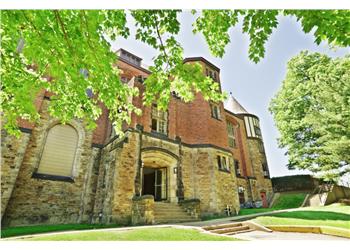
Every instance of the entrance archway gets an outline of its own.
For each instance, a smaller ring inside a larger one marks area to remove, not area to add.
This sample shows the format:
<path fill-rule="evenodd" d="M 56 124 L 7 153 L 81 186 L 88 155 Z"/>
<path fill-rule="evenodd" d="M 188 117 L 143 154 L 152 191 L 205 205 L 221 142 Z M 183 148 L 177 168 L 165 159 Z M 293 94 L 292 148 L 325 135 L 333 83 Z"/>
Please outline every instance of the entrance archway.
<path fill-rule="evenodd" d="M 176 190 L 177 188 L 177 176 L 176 172 L 177 162 L 177 157 L 165 151 L 160 149 L 144 149 L 141 154 L 142 164 L 142 195 L 146 195 L 148 194 L 153 195 L 156 201 L 162 201 L 177 202 Z"/>

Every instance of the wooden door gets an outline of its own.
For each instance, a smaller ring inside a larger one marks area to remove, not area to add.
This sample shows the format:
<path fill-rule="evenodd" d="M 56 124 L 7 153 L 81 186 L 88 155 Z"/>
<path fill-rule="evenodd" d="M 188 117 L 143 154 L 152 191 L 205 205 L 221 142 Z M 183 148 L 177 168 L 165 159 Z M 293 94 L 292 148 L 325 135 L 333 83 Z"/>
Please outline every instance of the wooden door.
<path fill-rule="evenodd" d="M 266 192 L 261 192 L 260 195 L 262 202 L 262 206 L 265 208 L 269 207 L 268 206 L 266 196 Z"/>

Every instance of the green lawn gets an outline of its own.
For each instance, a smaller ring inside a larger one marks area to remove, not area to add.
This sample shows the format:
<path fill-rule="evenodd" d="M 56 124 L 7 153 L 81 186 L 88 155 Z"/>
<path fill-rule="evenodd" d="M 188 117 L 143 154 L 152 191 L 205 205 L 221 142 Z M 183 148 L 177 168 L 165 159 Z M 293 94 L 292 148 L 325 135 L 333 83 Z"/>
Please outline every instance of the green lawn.
<path fill-rule="evenodd" d="M 306 196 L 306 193 L 282 193 L 275 203 L 271 208 L 244 208 L 240 210 L 239 215 L 247 215 L 259 213 L 268 212 L 278 210 L 293 208 L 297 208 L 301 206 Z"/>
<path fill-rule="evenodd" d="M 228 237 L 205 234 L 193 229 L 162 228 L 146 228 L 141 229 L 135 229 L 123 231 L 95 232 L 90 232 L 68 233 L 44 236 L 39 236 L 22 240 L 47 241 L 114 241 L 230 241 L 239 240 L 232 237 Z"/>
<path fill-rule="evenodd" d="M 112 224 L 107 225 L 103 224 L 60 224 L 56 225 L 46 225 L 24 226 L 18 227 L 2 228 L 1 231 L 1 238 L 17 236 L 24 235 L 41 233 L 50 232 L 64 231 L 69 230 L 77 230 L 90 229 L 107 228 L 111 228 L 120 227 L 120 225 Z"/>
<path fill-rule="evenodd" d="M 273 206 L 274 209 L 280 209 L 297 208 L 301 206 L 306 196 L 306 193 L 281 193 L 280 197 L 277 200 Z"/>
<path fill-rule="evenodd" d="M 323 207 L 311 207 L 301 208 L 297 211 L 285 212 L 267 216 L 261 216 L 253 220 L 258 223 L 266 226 L 271 225 L 297 225 L 320 226 L 329 226 L 348 229 L 350 230 L 350 206 L 343 205 L 337 204 L 327 206 Z"/>
<path fill-rule="evenodd" d="M 241 209 L 240 210 L 239 215 L 247 215 L 259 213 L 268 212 L 277 210 L 279 209 L 273 208 L 243 208 Z"/>

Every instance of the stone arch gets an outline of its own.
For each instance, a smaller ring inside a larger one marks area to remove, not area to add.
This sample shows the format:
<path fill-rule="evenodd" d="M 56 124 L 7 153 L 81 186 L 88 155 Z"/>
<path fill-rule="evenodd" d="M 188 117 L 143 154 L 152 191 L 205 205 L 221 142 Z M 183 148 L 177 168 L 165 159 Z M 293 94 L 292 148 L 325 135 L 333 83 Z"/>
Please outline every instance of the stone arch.
<path fill-rule="evenodd" d="M 83 143 L 85 139 L 85 134 L 86 136 L 85 130 L 81 122 L 75 120 L 71 120 L 70 122 L 65 123 L 65 125 L 67 125 L 71 127 L 77 132 L 78 136 L 78 140 L 75 153 L 72 170 L 72 176 L 70 177 L 74 178 L 78 176 L 78 174 L 80 167 L 81 161 L 80 161 L 83 149 Z M 39 156 L 34 159 L 36 159 L 34 167 L 34 172 L 37 172 L 40 162 L 46 143 L 49 132 L 54 126 L 62 124 L 60 120 L 56 119 L 52 119 L 42 127 L 42 132 L 41 132 L 43 135 L 41 139 L 38 143 L 40 144 L 38 155 Z"/>
<path fill-rule="evenodd" d="M 165 178 L 167 184 L 161 188 L 166 188 L 167 195 L 166 200 L 172 202 L 177 202 L 177 174 L 178 156 L 171 152 L 165 149 L 156 147 L 148 147 L 141 150 L 142 170 L 142 176 L 143 178 L 142 185 L 144 191 L 145 187 L 147 181 L 144 175 L 144 173 L 155 171 L 159 171 L 162 170 L 162 178 Z"/>

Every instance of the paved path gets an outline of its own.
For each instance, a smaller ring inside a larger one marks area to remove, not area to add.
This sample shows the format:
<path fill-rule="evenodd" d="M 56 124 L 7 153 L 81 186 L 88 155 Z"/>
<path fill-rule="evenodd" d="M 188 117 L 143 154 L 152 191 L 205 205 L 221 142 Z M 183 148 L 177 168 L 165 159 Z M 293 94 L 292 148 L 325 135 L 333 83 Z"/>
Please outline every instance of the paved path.
<path fill-rule="evenodd" d="M 280 232 L 271 232 L 253 231 L 251 232 L 243 233 L 234 235 L 235 238 L 238 238 L 244 240 L 342 240 L 349 241 L 350 239 L 334 236 L 321 234 L 307 233 L 302 233 Z"/>

